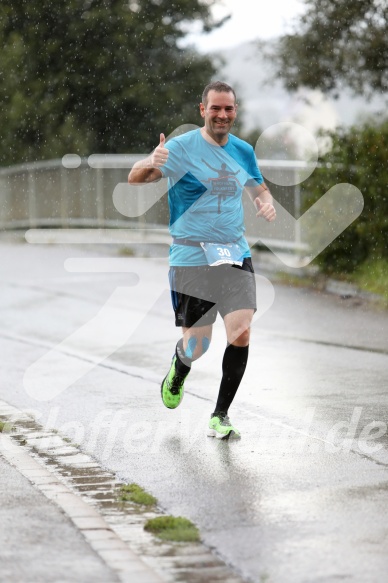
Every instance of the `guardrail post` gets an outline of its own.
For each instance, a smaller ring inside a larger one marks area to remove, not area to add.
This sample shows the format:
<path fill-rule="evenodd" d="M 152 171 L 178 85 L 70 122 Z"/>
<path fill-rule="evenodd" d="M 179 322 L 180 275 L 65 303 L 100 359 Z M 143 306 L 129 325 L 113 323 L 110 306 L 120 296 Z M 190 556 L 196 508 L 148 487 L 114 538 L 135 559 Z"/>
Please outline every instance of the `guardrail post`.
<path fill-rule="evenodd" d="M 28 171 L 28 223 L 30 228 L 35 228 L 38 224 L 36 193 L 35 170 L 32 169 Z"/>
<path fill-rule="evenodd" d="M 298 220 L 301 215 L 301 193 L 299 172 L 297 168 L 294 168 L 294 216 L 297 220 L 295 224 L 295 240 L 296 248 L 300 248 L 301 240 L 301 236 L 300 223 Z"/>
<path fill-rule="evenodd" d="M 103 171 L 100 167 L 95 170 L 96 174 L 96 193 L 97 215 L 97 221 L 99 227 L 104 225 L 104 204 L 103 181 Z"/>
<path fill-rule="evenodd" d="M 61 166 L 60 171 L 60 183 L 61 187 L 60 198 L 60 210 L 61 224 L 64 229 L 69 225 L 68 202 L 68 174 L 67 176 L 68 171 L 65 167 Z"/>

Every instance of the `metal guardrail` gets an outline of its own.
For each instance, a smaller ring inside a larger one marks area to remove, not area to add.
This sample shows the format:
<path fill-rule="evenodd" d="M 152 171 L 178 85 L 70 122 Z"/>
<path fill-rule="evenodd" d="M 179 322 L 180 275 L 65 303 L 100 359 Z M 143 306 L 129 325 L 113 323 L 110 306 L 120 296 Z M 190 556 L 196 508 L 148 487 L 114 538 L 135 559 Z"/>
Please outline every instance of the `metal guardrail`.
<path fill-rule="evenodd" d="M 113 193 L 118 183 L 126 183 L 129 168 L 146 155 L 126 155 L 124 156 L 93 156 L 79 160 L 77 167 L 67 168 L 60 159 L 18 165 L 0 169 L 0 229 L 6 230 L 17 229 L 78 229 L 85 228 L 153 230 L 160 233 L 167 232 L 168 216 L 167 196 L 163 196 L 141 216 L 127 218 L 114 205 Z M 271 183 L 271 190 L 276 200 L 292 215 L 297 218 L 301 215 L 301 193 L 299 185 L 299 173 L 307 168 L 305 163 L 276 160 L 272 161 L 260 160 L 260 168 L 264 171 L 269 168 L 276 183 Z M 270 235 L 271 243 L 285 249 L 297 249 L 305 247 L 296 221 L 293 227 L 293 232 L 286 234 L 274 225 Z M 257 239 L 257 233 L 251 233 L 248 225 L 247 232 L 248 240 Z M 296 186 L 282 187 L 278 183 L 284 183 L 284 179 Z M 243 204 L 251 204 L 248 198 Z"/>

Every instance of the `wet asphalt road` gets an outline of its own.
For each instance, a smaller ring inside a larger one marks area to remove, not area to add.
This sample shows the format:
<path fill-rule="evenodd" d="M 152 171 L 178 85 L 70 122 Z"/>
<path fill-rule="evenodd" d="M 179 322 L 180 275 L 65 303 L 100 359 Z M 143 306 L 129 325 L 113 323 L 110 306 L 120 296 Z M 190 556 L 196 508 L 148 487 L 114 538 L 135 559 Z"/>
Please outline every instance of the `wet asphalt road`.
<path fill-rule="evenodd" d="M 0 343 L 3 359 L 0 398 L 22 409 L 28 409 L 43 424 L 60 430 L 122 479 L 139 483 L 158 498 L 161 506 L 170 513 L 189 517 L 199 526 L 204 541 L 248 579 L 256 582 L 293 583 L 348 581 L 364 583 L 385 581 L 388 570 L 388 529 L 385 522 L 388 499 L 387 449 L 388 313 L 369 306 L 356 298 L 345 299 L 308 290 L 270 284 L 271 276 L 257 278 L 260 309 L 252 328 L 250 359 L 244 380 L 229 414 L 244 437 L 238 442 L 219 442 L 206 437 L 206 427 L 216 396 L 225 341 L 221 322 L 217 322 L 211 349 L 195 366 L 187 381 L 185 398 L 177 411 L 165 410 L 160 401 L 160 380 L 166 372 L 178 335 L 174 326 L 167 287 L 167 262 L 163 259 L 126 258 L 125 273 L 90 273 L 107 265 L 96 265 L 89 259 L 116 251 L 60 246 L 37 246 L 3 241 L 0 245 L 1 275 L 1 320 Z M 86 263 L 68 262 L 73 257 L 87 259 Z"/>
<path fill-rule="evenodd" d="M 0 581 L 9 583 L 32 582 L 74 582 L 78 581 L 100 583 L 118 583 L 119 579 L 115 575 L 98 556 L 93 553 L 81 532 L 76 530 L 72 523 L 56 505 L 50 504 L 42 493 L 32 486 L 28 479 L 20 474 L 17 469 L 6 463 L 0 458 L 0 474 L 1 478 L 0 501 L 0 552 L 1 564 Z"/>

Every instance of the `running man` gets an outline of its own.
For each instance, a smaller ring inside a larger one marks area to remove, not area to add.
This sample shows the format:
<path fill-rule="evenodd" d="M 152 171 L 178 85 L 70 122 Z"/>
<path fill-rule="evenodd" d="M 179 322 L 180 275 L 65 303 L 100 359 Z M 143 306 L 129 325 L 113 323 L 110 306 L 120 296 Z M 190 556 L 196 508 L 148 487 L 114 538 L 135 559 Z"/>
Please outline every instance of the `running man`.
<path fill-rule="evenodd" d="M 205 353 L 211 342 L 212 328 L 218 313 L 223 317 L 227 342 L 222 364 L 222 376 L 217 399 L 209 424 L 208 435 L 222 439 L 239 438 L 241 433 L 231 424 L 228 412 L 244 374 L 248 358 L 251 322 L 256 308 L 256 285 L 249 246 L 244 236 L 245 231 L 242 200 L 243 189 L 247 190 L 257 210 L 257 215 L 271 222 L 277 217 L 272 198 L 259 170 L 253 148 L 249 144 L 230 133 L 237 114 L 236 95 L 234 89 L 225 83 L 217 81 L 205 87 L 199 109 L 204 122 L 202 127 L 172 139 L 166 145 L 164 133 L 160 133 L 160 143 L 147 158 L 136 163 L 127 177 L 130 184 L 151 183 L 167 176 L 170 219 L 169 227 L 173 240 L 170 250 L 170 265 L 169 278 L 176 325 L 182 328 L 182 336 L 177 343 L 170 369 L 161 385 L 162 401 L 167 408 L 174 409 L 181 403 L 184 392 L 184 383 L 193 363 Z"/>

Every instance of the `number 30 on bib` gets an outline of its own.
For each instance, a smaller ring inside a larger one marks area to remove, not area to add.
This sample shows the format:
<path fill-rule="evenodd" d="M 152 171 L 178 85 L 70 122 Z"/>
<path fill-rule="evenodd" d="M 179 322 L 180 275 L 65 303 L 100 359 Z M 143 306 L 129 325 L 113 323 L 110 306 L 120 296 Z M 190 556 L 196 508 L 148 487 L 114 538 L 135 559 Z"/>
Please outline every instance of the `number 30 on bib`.
<path fill-rule="evenodd" d="M 215 266 L 227 263 L 242 266 L 243 260 L 241 249 L 236 243 L 228 243 L 224 244 L 216 243 L 201 242 L 201 246 L 204 251 L 209 266 Z"/>

